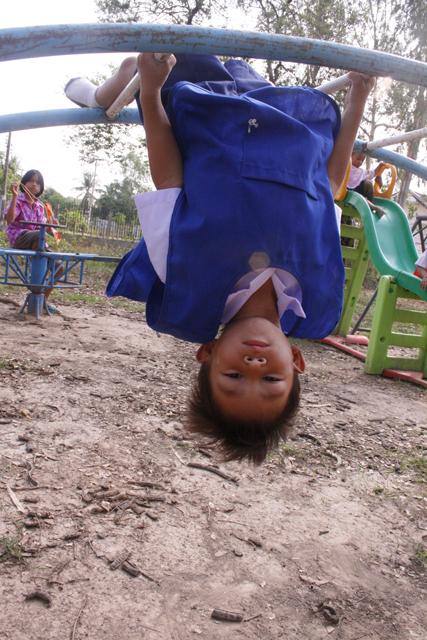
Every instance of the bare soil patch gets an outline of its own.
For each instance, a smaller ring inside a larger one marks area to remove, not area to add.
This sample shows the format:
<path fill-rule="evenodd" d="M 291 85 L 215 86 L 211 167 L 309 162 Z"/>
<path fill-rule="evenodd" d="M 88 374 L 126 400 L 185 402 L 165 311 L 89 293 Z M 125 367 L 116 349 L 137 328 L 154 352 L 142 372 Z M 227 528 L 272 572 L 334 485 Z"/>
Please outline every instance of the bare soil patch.
<path fill-rule="evenodd" d="M 16 306 L 0 302 L 1 351 L 0 356 L 1 509 L 0 530 L 0 640 L 101 639 L 187 640 L 193 638 L 315 640 L 328 637 L 345 640 L 425 640 L 427 624 L 426 588 L 427 538 L 426 456 L 427 408 L 425 391 L 405 383 L 365 375 L 361 363 L 320 344 L 302 344 L 308 363 L 302 405 L 292 438 L 259 469 L 238 463 L 221 464 L 199 443 L 189 439 L 181 424 L 190 376 L 195 372 L 194 347 L 148 330 L 141 305 L 122 309 L 105 304 L 61 306 L 62 314 L 39 322 L 17 319 Z M 240 614 L 241 622 L 211 619 L 214 608 Z M 220 475 L 187 463 L 213 467 Z"/>

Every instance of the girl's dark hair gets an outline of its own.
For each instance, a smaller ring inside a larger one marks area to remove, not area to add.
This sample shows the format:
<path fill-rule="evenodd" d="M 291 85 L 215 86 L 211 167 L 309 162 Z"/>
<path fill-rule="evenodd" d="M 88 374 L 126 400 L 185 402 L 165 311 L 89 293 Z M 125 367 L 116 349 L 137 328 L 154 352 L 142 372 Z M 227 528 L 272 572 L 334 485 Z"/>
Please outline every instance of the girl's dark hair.
<path fill-rule="evenodd" d="M 224 415 L 217 406 L 214 400 L 209 379 L 209 367 L 207 363 L 203 363 L 200 368 L 197 381 L 192 390 L 190 399 L 186 427 L 193 433 L 201 434 L 209 438 L 211 445 L 217 444 L 226 461 L 233 460 L 247 460 L 255 464 L 259 464 L 264 461 L 269 451 L 276 447 L 281 439 L 285 439 L 291 428 L 290 422 L 299 407 L 300 397 L 300 385 L 298 373 L 294 372 L 294 380 L 285 407 L 277 418 L 269 422 L 262 422 L 232 419 Z"/>
<path fill-rule="evenodd" d="M 24 185 L 28 182 L 34 177 L 36 178 L 40 186 L 40 191 L 36 194 L 38 198 L 43 193 L 44 189 L 44 180 L 42 174 L 37 170 L 28 170 L 24 175 L 21 180 L 20 186 L 20 190 L 24 193 L 24 189 L 22 185 Z"/>

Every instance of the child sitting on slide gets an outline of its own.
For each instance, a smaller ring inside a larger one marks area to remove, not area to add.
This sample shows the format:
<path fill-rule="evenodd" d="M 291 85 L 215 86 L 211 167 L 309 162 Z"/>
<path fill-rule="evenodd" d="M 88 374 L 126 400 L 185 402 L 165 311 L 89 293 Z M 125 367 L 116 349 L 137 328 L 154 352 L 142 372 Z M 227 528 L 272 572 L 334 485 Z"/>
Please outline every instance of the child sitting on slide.
<path fill-rule="evenodd" d="M 317 339 L 328 335 L 338 322 L 342 307 L 344 272 L 337 219 L 333 196 L 342 182 L 373 78 L 351 72 L 352 83 L 343 117 L 331 97 L 307 87 L 273 87 L 243 61 L 231 60 L 223 64 L 212 56 L 170 56 L 160 63 L 153 54 L 143 53 L 136 60 L 141 80 L 140 110 L 146 132 L 150 168 L 157 191 L 135 196 L 144 236 L 139 245 L 122 259 L 109 283 L 107 293 L 146 302 L 146 318 L 151 328 L 200 345 L 195 354 L 201 366 L 190 402 L 189 428 L 217 442 L 226 459 L 248 459 L 258 464 L 289 430 L 289 421 L 298 408 L 300 395 L 299 374 L 305 370 L 304 358 L 298 346 L 289 342 L 288 336 Z M 117 74 L 98 89 L 79 78 L 67 84 L 67 95 L 77 103 L 108 107 L 135 71 L 134 61 L 127 60 Z"/>
<path fill-rule="evenodd" d="M 381 185 L 381 178 L 380 176 L 381 170 L 384 165 L 385 164 L 380 162 L 375 169 L 369 170 L 363 168 L 362 165 L 366 159 L 366 154 L 362 151 L 353 151 L 351 158 L 351 167 L 347 187 L 352 190 L 356 191 L 362 195 L 368 200 L 371 201 L 374 196 L 374 189 L 372 181 L 374 179 Z"/>
<path fill-rule="evenodd" d="M 349 176 L 347 184 L 347 188 L 357 192 L 364 196 L 368 203 L 372 211 L 380 217 L 385 214 L 384 209 L 372 202 L 374 195 L 374 186 L 372 180 L 373 178 L 381 188 L 382 184 L 381 171 L 384 164 L 380 162 L 375 169 L 369 170 L 364 169 L 362 166 L 366 158 L 366 154 L 362 151 L 353 151 L 351 155 L 351 164 Z"/>

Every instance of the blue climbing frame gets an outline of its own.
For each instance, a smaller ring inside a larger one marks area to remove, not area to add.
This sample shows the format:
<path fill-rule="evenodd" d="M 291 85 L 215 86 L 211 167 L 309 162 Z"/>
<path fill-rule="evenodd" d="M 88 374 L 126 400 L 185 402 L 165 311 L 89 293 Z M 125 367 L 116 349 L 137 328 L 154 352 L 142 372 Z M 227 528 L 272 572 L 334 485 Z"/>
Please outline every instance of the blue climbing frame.
<path fill-rule="evenodd" d="M 0 30 L 0 61 L 74 54 L 114 52 L 165 51 L 185 53 L 227 55 L 312 64 L 339 69 L 354 70 L 377 76 L 387 76 L 396 80 L 427 87 L 427 64 L 386 53 L 318 40 L 281 35 L 178 25 L 127 24 L 87 24 L 39 26 Z M 85 254 L 49 253 L 41 249 L 35 252 L 0 249 L 0 256 L 5 266 L 5 274 L 0 283 L 27 286 L 31 292 L 26 303 L 36 315 L 41 313 L 43 292 L 50 287 L 81 286 L 85 260 L 112 261 L 119 259 Z M 0 132 L 55 126 L 111 122 L 101 109 L 75 108 L 70 109 L 33 112 L 0 116 Z M 367 154 L 395 165 L 427 180 L 427 167 L 384 149 L 367 150 Z M 137 110 L 127 108 L 115 118 L 114 123 L 132 124 L 139 121 Z M 78 265 L 80 269 L 79 281 L 74 284 L 67 280 L 70 271 Z M 55 261 L 61 261 L 64 272 L 59 281 L 55 280 Z M 360 140 L 355 146 L 364 144 Z"/>
<path fill-rule="evenodd" d="M 239 56 L 319 65 L 333 68 L 359 71 L 378 76 L 387 76 L 396 80 L 427 87 L 427 64 L 387 53 L 313 39 L 273 34 L 180 25 L 127 24 L 87 24 L 36 26 L 0 30 L 0 61 L 61 55 L 112 52 L 167 51 Z M 43 127 L 111 122 L 101 109 L 64 109 L 0 116 L 0 132 Z M 367 150 L 368 155 L 387 162 L 427 180 L 427 167 L 402 156 L 384 149 Z M 139 122 L 137 110 L 127 108 L 113 122 L 127 124 Z"/>

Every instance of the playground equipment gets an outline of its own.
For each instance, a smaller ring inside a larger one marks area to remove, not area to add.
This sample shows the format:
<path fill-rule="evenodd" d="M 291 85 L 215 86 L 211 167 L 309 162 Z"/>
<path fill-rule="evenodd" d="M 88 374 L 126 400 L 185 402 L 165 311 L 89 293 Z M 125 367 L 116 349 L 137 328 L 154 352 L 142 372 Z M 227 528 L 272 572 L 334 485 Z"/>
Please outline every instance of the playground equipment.
<path fill-rule="evenodd" d="M 33 57 L 73 54 L 110 52 L 167 51 L 218 54 L 307 63 L 363 72 L 373 75 L 390 77 L 408 83 L 427 86 L 427 64 L 393 55 L 329 42 L 270 34 L 177 25 L 102 24 L 59 25 L 0 30 L 0 60 L 12 60 Z M 354 240 L 357 247 L 348 246 L 343 248 L 344 257 L 352 266 L 347 268 L 349 276 L 346 289 L 346 302 L 338 333 L 347 332 L 367 267 L 368 250 L 375 256 L 380 256 L 384 248 L 378 234 L 388 231 L 389 216 L 378 226 L 362 197 L 352 193 L 342 203 L 345 213 L 350 213 L 360 226 L 347 225 L 346 234 Z M 67 109 L 0 116 L 0 132 L 51 126 L 86 124 L 112 122 L 101 109 L 74 108 Z M 368 155 L 408 171 L 427 180 L 427 167 L 393 152 L 374 146 L 370 147 L 359 141 L 355 145 L 356 149 L 364 149 Z M 414 286 L 415 278 L 395 264 L 395 270 L 391 275 L 387 270 L 390 264 L 380 262 L 385 271 L 381 277 L 396 277 L 396 287 Z M 127 124 L 139 122 L 137 110 L 126 108 L 117 115 L 114 122 Z M 332 81 L 332 86 L 321 87 L 325 92 L 334 91 L 346 82 L 345 77 Z M 65 254 L 40 255 L 48 267 L 52 258 L 66 260 Z M 392 203 L 377 200 L 391 215 Z M 80 261 L 98 258 L 87 253 Z M 2 250 L 3 255 L 11 255 L 11 250 Z M 398 253 L 396 246 L 392 252 L 395 258 Z M 393 230 L 395 221 L 389 226 Z M 380 249 L 375 253 L 377 244 Z"/>
<path fill-rule="evenodd" d="M 391 145 L 398 144 L 425 137 L 427 137 L 427 127 L 423 128 L 388 137 L 371 141 L 367 143 L 366 148 L 372 150 L 372 149 L 386 146 Z"/>
<path fill-rule="evenodd" d="M 0 284 L 27 287 L 29 291 L 19 312 L 22 316 L 26 310 L 39 319 L 44 310 L 47 315 L 51 315 L 49 308 L 45 300 L 45 291 L 52 288 L 60 289 L 82 287 L 84 278 L 84 269 L 86 261 L 110 262 L 114 263 L 118 262 L 120 258 L 105 256 L 98 256 L 94 254 L 83 254 L 45 251 L 45 237 L 47 228 L 64 228 L 58 225 L 31 222 L 30 225 L 40 227 L 39 241 L 37 250 L 20 250 L 0 248 L 0 264 L 4 269 L 0 276 Z M 78 280 L 73 282 L 69 279 L 71 274 L 78 268 Z M 59 262 L 63 272 L 57 276 Z"/>
<path fill-rule="evenodd" d="M 427 388 L 427 290 L 421 290 L 420 279 L 413 275 L 417 253 L 407 217 L 399 205 L 385 198 L 374 198 L 374 202 L 386 213 L 380 217 L 372 212 L 365 199 L 356 192 L 348 191 L 346 197 L 340 204 L 347 223 L 342 225 L 341 236 L 352 240 L 351 246 L 343 246 L 342 250 L 346 265 L 346 286 L 343 312 L 335 335 L 325 338 L 325 342 L 365 361 L 365 372 L 410 380 Z M 369 262 L 370 257 L 380 276 L 378 291 L 371 299 L 362 317 L 349 335 L 350 327 Z M 369 337 L 356 335 L 355 332 L 375 299 L 375 310 Z M 360 350 L 360 346 L 367 347 L 366 353 Z M 397 349 L 405 353 L 392 353 Z M 407 350 L 412 350 L 411 355 L 406 355 Z M 397 330 L 392 326 L 398 324 Z M 412 301 L 417 301 L 416 307 Z"/>
<path fill-rule="evenodd" d="M 391 178 L 387 186 L 382 187 L 379 180 L 375 179 L 374 184 L 374 195 L 378 197 L 383 197 L 389 199 L 392 197 L 394 186 L 396 182 L 397 176 L 397 172 L 396 168 L 392 165 L 388 163 L 384 163 L 380 168 L 378 172 L 376 177 L 379 178 L 386 171 L 391 171 Z"/>
<path fill-rule="evenodd" d="M 166 51 L 216 54 L 304 63 L 358 71 L 378 76 L 387 76 L 399 81 L 427 86 L 427 64 L 391 54 L 313 39 L 272 34 L 179 25 L 127 24 L 88 24 L 39 26 L 0 30 L 0 61 L 72 54 L 113 52 Z M 0 132 L 55 126 L 106 123 L 111 122 L 103 110 L 90 108 L 68 109 L 33 112 L 0 116 Z M 367 150 L 367 154 L 427 180 L 427 167 L 391 151 L 376 148 Z M 120 112 L 113 122 L 123 124 L 140 123 L 137 109 L 127 108 Z M 356 148 L 363 148 L 365 143 L 358 141 Z"/>

